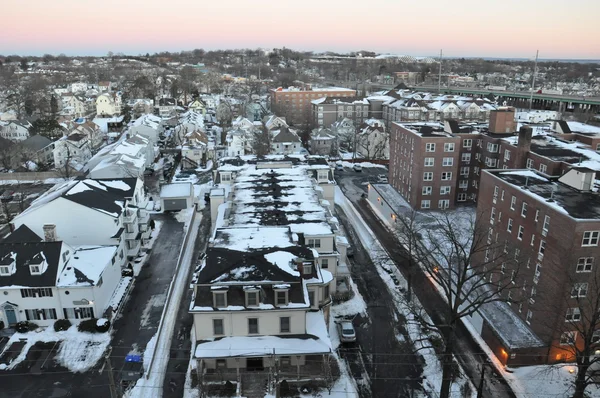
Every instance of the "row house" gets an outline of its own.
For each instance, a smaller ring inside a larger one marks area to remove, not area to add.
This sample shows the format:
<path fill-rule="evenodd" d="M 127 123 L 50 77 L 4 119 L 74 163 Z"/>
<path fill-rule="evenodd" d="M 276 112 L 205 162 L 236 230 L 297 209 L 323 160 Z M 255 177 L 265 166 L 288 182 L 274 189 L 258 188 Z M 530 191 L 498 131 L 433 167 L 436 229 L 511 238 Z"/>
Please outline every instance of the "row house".
<path fill-rule="evenodd" d="M 147 168 L 150 168 L 156 157 L 155 147 L 149 139 L 141 135 L 132 135 L 127 133 L 120 141 L 102 148 L 89 160 L 85 166 L 85 170 L 89 171 L 89 177 L 96 179 L 123 178 L 143 178 L 144 172 Z"/>
<path fill-rule="evenodd" d="M 245 371 L 259 372 L 253 377 L 265 376 L 277 367 L 282 374 L 291 377 L 322 372 L 323 357 L 330 356 L 331 348 L 327 327 L 332 293 L 336 291 L 339 257 L 345 255 L 346 247 L 337 237 L 339 229 L 329 207 L 334 195 L 333 172 L 324 158 L 268 156 L 259 162 L 254 155 L 223 159 L 214 174 L 215 185 L 210 194 L 211 218 L 213 222 L 213 231 L 206 254 L 192 282 L 194 293 L 190 307 L 194 320 L 197 345 L 194 353 L 199 379 L 209 381 L 216 377 L 228 380 L 242 380 L 242 392 L 245 387 Z"/>
<path fill-rule="evenodd" d="M 477 212 L 478 222 L 489 225 L 488 242 L 497 242 L 514 261 L 503 263 L 501 271 L 510 276 L 515 288 L 501 292 L 513 319 L 511 329 L 528 331 L 537 337 L 528 344 L 515 344 L 502 334 L 492 318 L 487 318 L 481 334 L 502 362 L 510 364 L 525 365 L 573 360 L 571 346 L 576 345 L 582 347 L 584 338 L 590 339 L 593 353 L 595 349 L 600 349 L 600 324 L 583 324 L 594 319 L 593 313 L 599 309 L 594 305 L 599 293 L 597 259 L 599 255 L 600 217 L 600 198 L 595 185 L 596 171 L 575 166 L 561 176 L 551 176 L 529 169 L 506 169 L 486 170 L 482 173 Z M 491 254 L 487 251 L 476 254 L 475 262 L 485 263 Z M 489 274 L 490 282 L 498 279 L 498 275 Z M 594 332 L 587 335 L 580 332 L 586 329 Z"/>
<path fill-rule="evenodd" d="M 112 312 L 117 309 L 119 301 L 112 298 L 121 281 L 121 271 L 124 265 L 124 248 L 118 244 L 110 245 L 69 245 L 57 236 L 55 225 L 45 224 L 43 228 L 43 238 L 23 224 L 0 242 L 0 290 L 4 291 L 0 305 L 0 321 L 9 328 L 22 321 L 30 321 L 42 326 L 50 326 L 58 319 L 69 319 L 73 324 L 85 319 L 104 317 L 111 318 Z"/>

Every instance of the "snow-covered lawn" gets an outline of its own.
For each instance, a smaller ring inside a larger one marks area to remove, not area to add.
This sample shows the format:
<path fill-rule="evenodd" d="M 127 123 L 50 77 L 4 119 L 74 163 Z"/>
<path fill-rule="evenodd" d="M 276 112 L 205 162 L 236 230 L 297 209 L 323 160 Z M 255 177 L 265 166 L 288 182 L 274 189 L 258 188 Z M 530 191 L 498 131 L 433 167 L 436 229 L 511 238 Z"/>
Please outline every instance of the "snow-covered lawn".
<path fill-rule="evenodd" d="M 398 289 L 389 273 L 385 269 L 395 266 L 387 253 L 363 219 L 348 199 L 344 195 L 340 188 L 336 186 L 335 201 L 346 214 L 348 219 L 352 224 L 364 248 L 368 250 L 369 256 L 373 259 L 378 273 L 387 286 L 394 299 L 394 303 L 399 313 L 404 315 L 407 319 L 405 327 L 409 336 L 425 359 L 424 370 L 424 387 L 428 393 L 437 394 L 441 386 L 441 365 L 433 348 L 424 347 L 425 342 L 419 342 L 423 337 L 418 323 L 411 320 L 413 311 L 409 309 L 403 297 L 403 293 Z M 452 384 L 452 397 L 462 397 L 460 388 L 465 382 L 470 384 L 470 380 L 461 372 L 461 377 Z M 400 282 L 400 286 L 406 287 L 406 282 L 400 273 L 395 273 L 396 277 Z M 412 306 L 421 306 L 417 299 L 413 297 Z M 475 397 L 475 388 L 471 384 L 471 390 Z"/>
<path fill-rule="evenodd" d="M 73 325 L 66 331 L 55 332 L 52 326 L 50 327 L 26 333 L 16 333 L 11 337 L 6 346 L 5 350 L 9 348 L 13 343 L 26 339 L 27 341 L 21 352 L 5 369 L 13 369 L 26 358 L 29 349 L 39 342 L 47 343 L 50 342 L 60 342 L 60 346 L 55 358 L 58 363 L 73 372 L 83 372 L 88 370 L 94 366 L 101 358 L 109 343 L 111 337 L 109 333 L 95 333 L 77 332 L 77 326 Z"/>
<path fill-rule="evenodd" d="M 367 307 L 366 303 L 364 299 L 358 290 L 358 288 L 352 279 L 349 276 L 348 280 L 350 285 L 349 288 L 354 292 L 354 296 L 350 300 L 337 304 L 333 305 L 331 310 L 334 317 L 340 316 L 344 317 L 349 316 L 360 314 L 366 315 L 366 311 Z"/>

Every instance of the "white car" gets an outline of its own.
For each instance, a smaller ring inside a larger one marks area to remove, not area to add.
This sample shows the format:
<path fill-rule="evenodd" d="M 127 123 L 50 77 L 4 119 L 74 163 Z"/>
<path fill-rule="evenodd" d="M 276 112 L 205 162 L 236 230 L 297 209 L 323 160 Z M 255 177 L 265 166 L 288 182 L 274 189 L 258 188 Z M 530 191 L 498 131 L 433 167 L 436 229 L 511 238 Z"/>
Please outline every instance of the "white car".
<path fill-rule="evenodd" d="M 340 341 L 343 343 L 348 343 L 355 342 L 356 340 L 356 335 L 355 330 L 351 321 L 345 321 L 338 323 L 339 334 L 340 336 Z"/>
<path fill-rule="evenodd" d="M 354 164 L 353 166 L 353 170 L 357 172 L 362 172 L 362 165 L 358 164 Z"/>
<path fill-rule="evenodd" d="M 388 183 L 388 177 L 384 174 L 379 174 L 377 178 L 378 182 L 383 183 Z"/>

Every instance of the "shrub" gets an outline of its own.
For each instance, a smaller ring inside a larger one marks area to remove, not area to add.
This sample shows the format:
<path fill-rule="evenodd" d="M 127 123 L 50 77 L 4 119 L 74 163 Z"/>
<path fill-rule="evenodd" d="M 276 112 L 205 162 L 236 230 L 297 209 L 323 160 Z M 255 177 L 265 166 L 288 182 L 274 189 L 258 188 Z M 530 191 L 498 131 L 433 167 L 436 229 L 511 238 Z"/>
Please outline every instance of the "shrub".
<path fill-rule="evenodd" d="M 96 321 L 96 331 L 100 333 L 104 333 L 108 331 L 110 327 L 110 322 L 108 319 L 104 318 L 101 318 Z"/>
<path fill-rule="evenodd" d="M 17 332 L 21 333 L 25 333 L 27 332 L 32 331 L 38 328 L 38 325 L 32 322 L 28 321 L 21 321 L 16 324 L 15 328 Z"/>
<path fill-rule="evenodd" d="M 58 319 L 54 324 L 54 329 L 56 332 L 61 331 L 65 331 L 69 329 L 72 325 L 72 323 L 67 319 Z"/>
<path fill-rule="evenodd" d="M 97 320 L 96 318 L 90 318 L 92 319 L 87 319 L 80 322 L 78 326 L 78 331 L 81 332 L 96 333 L 97 331 L 96 327 L 97 328 L 96 324 Z"/>
<path fill-rule="evenodd" d="M 291 387 L 289 383 L 285 379 L 281 381 L 279 391 L 280 389 L 280 395 L 283 397 L 293 397 L 297 395 L 297 391 Z"/>

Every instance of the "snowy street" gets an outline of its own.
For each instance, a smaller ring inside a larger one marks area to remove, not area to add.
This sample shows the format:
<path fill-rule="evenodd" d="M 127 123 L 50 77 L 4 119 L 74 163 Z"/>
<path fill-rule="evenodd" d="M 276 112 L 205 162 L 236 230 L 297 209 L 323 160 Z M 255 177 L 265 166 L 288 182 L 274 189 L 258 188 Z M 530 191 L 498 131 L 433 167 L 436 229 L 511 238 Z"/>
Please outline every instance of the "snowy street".
<path fill-rule="evenodd" d="M 338 174 L 337 179 L 339 185 L 358 211 L 362 220 L 352 220 L 357 223 L 365 223 L 372 230 L 380 244 L 385 248 L 400 271 L 405 273 L 406 269 L 401 265 L 405 264 L 404 254 L 399 248 L 398 243 L 394 237 L 382 224 L 365 200 L 361 198 L 361 194 L 366 192 L 366 182 L 371 178 L 365 173 L 355 173 L 351 171 L 347 171 Z M 479 382 L 480 365 L 484 359 L 485 355 L 466 329 L 461 324 L 457 331 L 457 351 L 461 354 L 457 358 L 475 385 Z M 413 288 L 414 292 L 434 322 L 439 323 L 443 322 L 443 316 L 439 310 L 446 305 L 424 273 L 416 271 L 413 280 Z M 502 378 L 493 377 L 490 379 L 486 374 L 486 383 L 490 389 L 484 392 L 484 397 L 510 397 L 515 396 Z M 353 272 L 353 276 L 360 288 L 360 282 Z M 379 173 L 379 169 L 375 169 L 371 174 Z M 340 220 L 344 223 L 344 218 L 340 216 Z M 387 322 L 392 322 L 391 316 Z M 374 274 L 373 278 L 379 279 Z M 373 275 L 373 267 L 370 271 Z M 365 295 L 367 301 L 369 296 Z"/>

